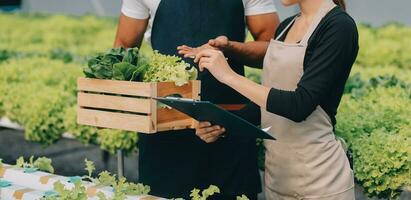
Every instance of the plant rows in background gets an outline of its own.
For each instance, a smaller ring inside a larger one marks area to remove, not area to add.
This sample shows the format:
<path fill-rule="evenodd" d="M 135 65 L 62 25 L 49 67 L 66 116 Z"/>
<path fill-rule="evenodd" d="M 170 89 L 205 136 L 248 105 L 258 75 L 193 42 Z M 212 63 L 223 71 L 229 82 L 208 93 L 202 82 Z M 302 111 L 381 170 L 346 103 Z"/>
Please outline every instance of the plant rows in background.
<path fill-rule="evenodd" d="M 116 149 L 123 149 L 130 151 L 135 148 L 137 140 L 137 134 L 130 132 L 103 129 L 99 130 L 91 127 L 76 124 L 76 81 L 77 77 L 82 76 L 82 68 L 76 64 L 71 63 L 67 64 L 62 61 L 56 60 L 52 60 L 42 57 L 29 57 L 31 58 L 13 59 L 0 64 L 1 73 L 0 80 L 0 90 L 2 94 L 0 97 L 0 112 L 1 116 L 6 117 L 22 125 L 25 129 L 25 138 L 29 140 L 38 142 L 46 146 L 51 144 L 60 139 L 63 133 L 67 132 L 71 133 L 85 143 L 94 143 L 99 144 L 104 149 L 114 153 Z"/>
<path fill-rule="evenodd" d="M 364 187 L 365 191 L 368 195 L 384 198 L 394 199 L 398 198 L 402 188 L 411 185 L 411 119 L 410 115 L 411 111 L 411 85 L 398 80 L 394 75 L 389 75 L 374 77 L 364 82 L 358 75 L 351 77 L 346 87 L 347 94 L 344 96 L 337 117 L 336 133 L 347 141 L 349 149 L 353 156 L 354 160 L 354 170 L 356 180 Z"/>

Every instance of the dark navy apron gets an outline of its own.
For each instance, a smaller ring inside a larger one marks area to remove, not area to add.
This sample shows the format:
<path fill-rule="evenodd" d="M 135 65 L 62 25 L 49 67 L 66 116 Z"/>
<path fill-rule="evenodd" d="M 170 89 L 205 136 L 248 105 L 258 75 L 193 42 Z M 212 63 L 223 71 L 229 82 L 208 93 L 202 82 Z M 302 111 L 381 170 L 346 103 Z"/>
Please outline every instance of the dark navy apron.
<path fill-rule="evenodd" d="M 258 173 L 255 149 L 255 141 L 236 141 L 228 139 L 223 139 L 213 144 L 206 144 L 196 136 L 194 130 L 180 130 L 148 135 L 139 134 L 139 174 L 140 182 L 151 186 L 152 194 L 169 198 L 184 197 L 188 199 L 189 192 L 194 188 L 204 188 L 211 184 L 219 186 L 223 193 L 235 195 L 259 193 L 261 187 Z M 242 0 L 161 0 L 154 19 L 151 36 L 152 48 L 163 54 L 172 55 L 178 55 L 176 47 L 183 44 L 195 47 L 207 43 L 209 39 L 222 35 L 227 36 L 230 40 L 243 42 L 245 38 L 245 23 L 244 8 Z M 201 99 L 222 104 L 237 104 L 247 102 L 245 98 L 227 86 L 217 81 L 207 70 L 198 74 L 201 81 Z M 239 74 L 244 75 L 244 66 L 229 58 L 230 66 Z M 198 67 L 191 59 L 184 59 L 193 66 Z"/>

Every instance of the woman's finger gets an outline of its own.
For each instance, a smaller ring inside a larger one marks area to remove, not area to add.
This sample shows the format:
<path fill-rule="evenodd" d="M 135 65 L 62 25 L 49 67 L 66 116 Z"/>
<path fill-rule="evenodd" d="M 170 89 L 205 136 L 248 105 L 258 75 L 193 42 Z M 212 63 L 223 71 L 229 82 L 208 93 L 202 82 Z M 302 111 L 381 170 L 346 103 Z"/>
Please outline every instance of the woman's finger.
<path fill-rule="evenodd" d="M 212 63 L 213 59 L 209 57 L 204 57 L 200 59 L 199 64 L 200 65 L 208 63 Z"/>
<path fill-rule="evenodd" d="M 200 61 L 198 65 L 201 72 L 202 71 L 203 71 L 205 67 L 203 66 L 207 63 L 203 61 Z"/>
<path fill-rule="evenodd" d="M 200 71 L 204 71 L 204 69 L 209 69 L 213 66 L 212 63 L 208 62 L 204 62 L 201 64 L 199 64 L 199 69 Z"/>
<path fill-rule="evenodd" d="M 195 62 L 197 63 L 201 58 L 206 57 L 211 57 L 216 54 L 214 53 L 218 51 L 211 49 L 206 49 L 204 50 L 203 50 L 196 54 L 196 57 L 194 61 Z"/>

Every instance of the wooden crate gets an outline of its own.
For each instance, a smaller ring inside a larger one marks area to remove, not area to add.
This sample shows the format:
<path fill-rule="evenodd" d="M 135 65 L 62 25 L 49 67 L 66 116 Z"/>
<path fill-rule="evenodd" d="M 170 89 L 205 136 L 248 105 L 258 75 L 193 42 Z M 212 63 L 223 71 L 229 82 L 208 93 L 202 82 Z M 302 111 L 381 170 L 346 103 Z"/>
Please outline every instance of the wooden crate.
<path fill-rule="evenodd" d="M 183 98 L 199 99 L 200 89 L 200 81 L 191 81 L 187 84 L 179 87 L 172 82 L 149 83 L 124 81 L 106 80 L 83 78 L 77 79 L 78 93 L 78 99 L 77 122 L 80 124 L 104 128 L 109 128 L 146 133 L 154 133 L 159 131 L 185 129 L 193 127 L 195 121 L 188 116 L 174 109 L 156 107 L 158 102 L 150 97 L 162 97 L 173 94 L 180 94 Z"/>

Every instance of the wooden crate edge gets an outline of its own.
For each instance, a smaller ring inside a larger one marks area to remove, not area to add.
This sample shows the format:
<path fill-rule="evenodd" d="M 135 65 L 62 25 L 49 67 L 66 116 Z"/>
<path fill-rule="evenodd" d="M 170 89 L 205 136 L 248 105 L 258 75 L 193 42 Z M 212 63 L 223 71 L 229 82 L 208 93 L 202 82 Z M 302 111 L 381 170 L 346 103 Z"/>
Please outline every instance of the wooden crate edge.
<path fill-rule="evenodd" d="M 138 132 L 145 133 L 151 133 L 152 131 L 149 126 L 150 116 L 138 115 L 134 115 L 123 113 L 112 112 L 95 110 L 80 108 L 82 107 L 77 107 L 77 123 L 79 124 L 91 126 L 101 128 L 108 128 L 121 130 Z M 119 121 L 128 122 L 127 124 L 123 123 L 119 123 Z M 135 124 L 128 124 L 134 120 Z"/>

